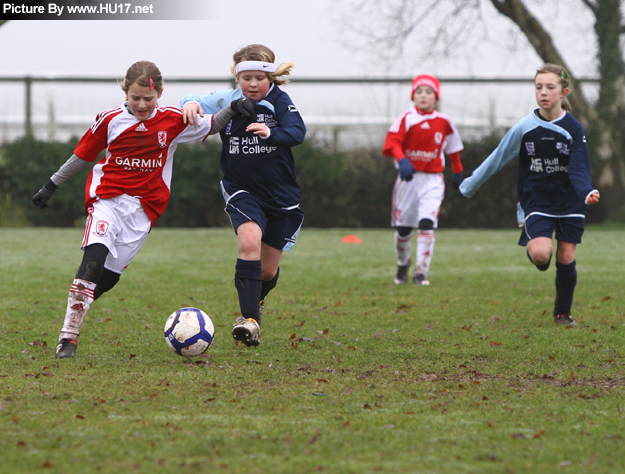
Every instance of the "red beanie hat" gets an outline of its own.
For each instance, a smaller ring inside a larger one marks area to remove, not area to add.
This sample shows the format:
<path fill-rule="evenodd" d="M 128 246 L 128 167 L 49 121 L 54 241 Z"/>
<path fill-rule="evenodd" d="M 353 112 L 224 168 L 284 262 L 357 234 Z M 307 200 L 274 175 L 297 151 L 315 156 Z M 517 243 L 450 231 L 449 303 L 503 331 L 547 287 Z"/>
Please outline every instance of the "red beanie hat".
<path fill-rule="evenodd" d="M 411 99 L 412 100 L 415 92 L 418 87 L 422 85 L 426 85 L 432 87 L 435 93 L 438 101 L 440 99 L 440 85 L 439 80 L 435 77 L 431 75 L 424 74 L 422 75 L 417 75 L 414 79 L 412 84 Z"/>

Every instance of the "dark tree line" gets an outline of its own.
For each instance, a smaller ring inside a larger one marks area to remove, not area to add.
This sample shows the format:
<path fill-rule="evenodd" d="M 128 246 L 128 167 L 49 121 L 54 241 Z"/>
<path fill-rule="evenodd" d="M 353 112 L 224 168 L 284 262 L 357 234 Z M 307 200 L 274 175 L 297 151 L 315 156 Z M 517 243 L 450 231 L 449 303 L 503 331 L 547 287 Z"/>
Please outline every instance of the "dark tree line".
<path fill-rule="evenodd" d="M 391 159 L 382 156 L 381 150 L 367 149 L 336 153 L 306 143 L 294 148 L 297 175 L 301 188 L 301 205 L 305 212 L 305 227 L 326 228 L 389 228 L 392 190 L 397 174 Z M 11 206 L 13 212 L 24 216 L 28 224 L 36 226 L 55 227 L 83 226 L 85 217 L 84 202 L 85 185 L 90 167 L 67 181 L 55 192 L 46 209 L 38 209 L 31 202 L 31 197 L 72 153 L 77 140 L 66 143 L 47 143 L 25 138 L 0 149 L 0 216 L 9 214 L 1 206 Z M 229 227 L 219 183 L 221 173 L 219 165 L 220 145 L 213 143 L 180 145 L 175 155 L 170 204 L 156 226 L 167 227 Z M 447 186 L 446 195 L 441 212 L 440 227 L 453 228 L 514 228 L 516 224 L 516 167 L 510 164 L 472 199 L 463 198 L 451 185 L 451 170 L 447 169 L 445 175 Z M 472 144 L 467 142 L 462 157 L 466 169 L 473 169 L 483 160 L 497 143 L 498 136 Z"/>

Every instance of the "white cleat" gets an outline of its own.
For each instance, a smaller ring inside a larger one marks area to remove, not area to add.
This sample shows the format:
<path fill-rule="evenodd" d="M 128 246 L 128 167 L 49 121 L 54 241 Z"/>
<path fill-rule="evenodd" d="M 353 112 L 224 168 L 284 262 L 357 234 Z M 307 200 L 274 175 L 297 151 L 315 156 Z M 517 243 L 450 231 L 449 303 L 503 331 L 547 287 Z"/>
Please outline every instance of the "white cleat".
<path fill-rule="evenodd" d="M 260 326 L 256 320 L 252 318 L 245 319 L 240 315 L 235 321 L 233 326 L 232 335 L 235 340 L 243 342 L 247 347 L 254 346 L 258 346 L 260 343 L 260 337 L 261 335 Z"/>
<path fill-rule="evenodd" d="M 429 280 L 427 280 L 426 276 L 422 274 L 415 274 L 413 277 L 413 281 L 416 285 L 423 286 L 429 286 L 430 284 Z"/>

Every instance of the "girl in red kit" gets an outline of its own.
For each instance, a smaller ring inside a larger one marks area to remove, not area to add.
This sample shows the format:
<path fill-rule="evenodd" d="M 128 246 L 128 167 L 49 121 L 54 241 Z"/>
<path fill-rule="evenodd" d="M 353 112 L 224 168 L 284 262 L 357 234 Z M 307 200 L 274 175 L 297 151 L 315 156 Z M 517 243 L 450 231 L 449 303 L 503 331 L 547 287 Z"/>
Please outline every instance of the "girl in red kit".
<path fill-rule="evenodd" d="M 205 139 L 209 135 L 219 132 L 239 110 L 241 114 L 249 116 L 251 110 L 245 100 L 240 98 L 215 115 L 208 115 L 198 120 L 197 127 L 185 124 L 179 107 L 158 107 L 157 100 L 162 96 L 163 82 L 159 69 L 152 62 L 140 61 L 129 68 L 122 86 L 127 101 L 118 107 L 99 113 L 89 131 L 83 136 L 72 155 L 33 198 L 33 203 L 40 208 L 45 208 L 49 199 L 62 183 L 96 160 L 100 151 L 105 150 L 105 155 L 92 169 L 87 182 L 85 207 L 88 215 L 82 243 L 83 259 L 70 289 L 66 313 L 55 354 L 57 358 L 75 357 L 80 327 L 91 304 L 104 293 L 112 289 L 143 244 L 153 225 L 164 211 L 169 201 L 174 153 L 179 143 Z"/>
<path fill-rule="evenodd" d="M 463 146 L 460 136 L 448 116 L 436 111 L 436 106 L 440 98 L 440 85 L 438 79 L 430 75 L 419 75 L 414 78 L 411 91 L 411 97 L 415 106 L 405 111 L 391 126 L 387 135 L 383 151 L 384 155 L 395 158 L 398 174 L 393 193 L 391 224 L 396 230 L 394 237 L 398 268 L 395 280 L 395 284 L 406 284 L 408 280 L 413 229 L 417 227 L 416 265 L 412 280 L 418 285 L 430 285 L 427 277 L 433 253 L 435 239 L 434 230 L 437 226 L 440 209 L 444 195 L 445 186 L 442 172 L 445 167 L 445 153 L 449 157 L 454 175 L 454 188 L 458 189 L 463 177 L 460 156 Z"/>

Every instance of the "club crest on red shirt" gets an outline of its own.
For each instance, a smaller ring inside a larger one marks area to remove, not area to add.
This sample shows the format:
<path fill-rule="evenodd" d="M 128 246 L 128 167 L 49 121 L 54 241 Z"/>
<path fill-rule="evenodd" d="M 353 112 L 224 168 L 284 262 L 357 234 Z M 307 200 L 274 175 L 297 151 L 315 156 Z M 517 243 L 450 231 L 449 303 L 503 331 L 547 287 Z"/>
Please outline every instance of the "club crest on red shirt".
<path fill-rule="evenodd" d="M 165 148 L 167 145 L 167 132 L 165 131 L 158 131 L 158 141 L 159 145 L 161 148 Z"/>

